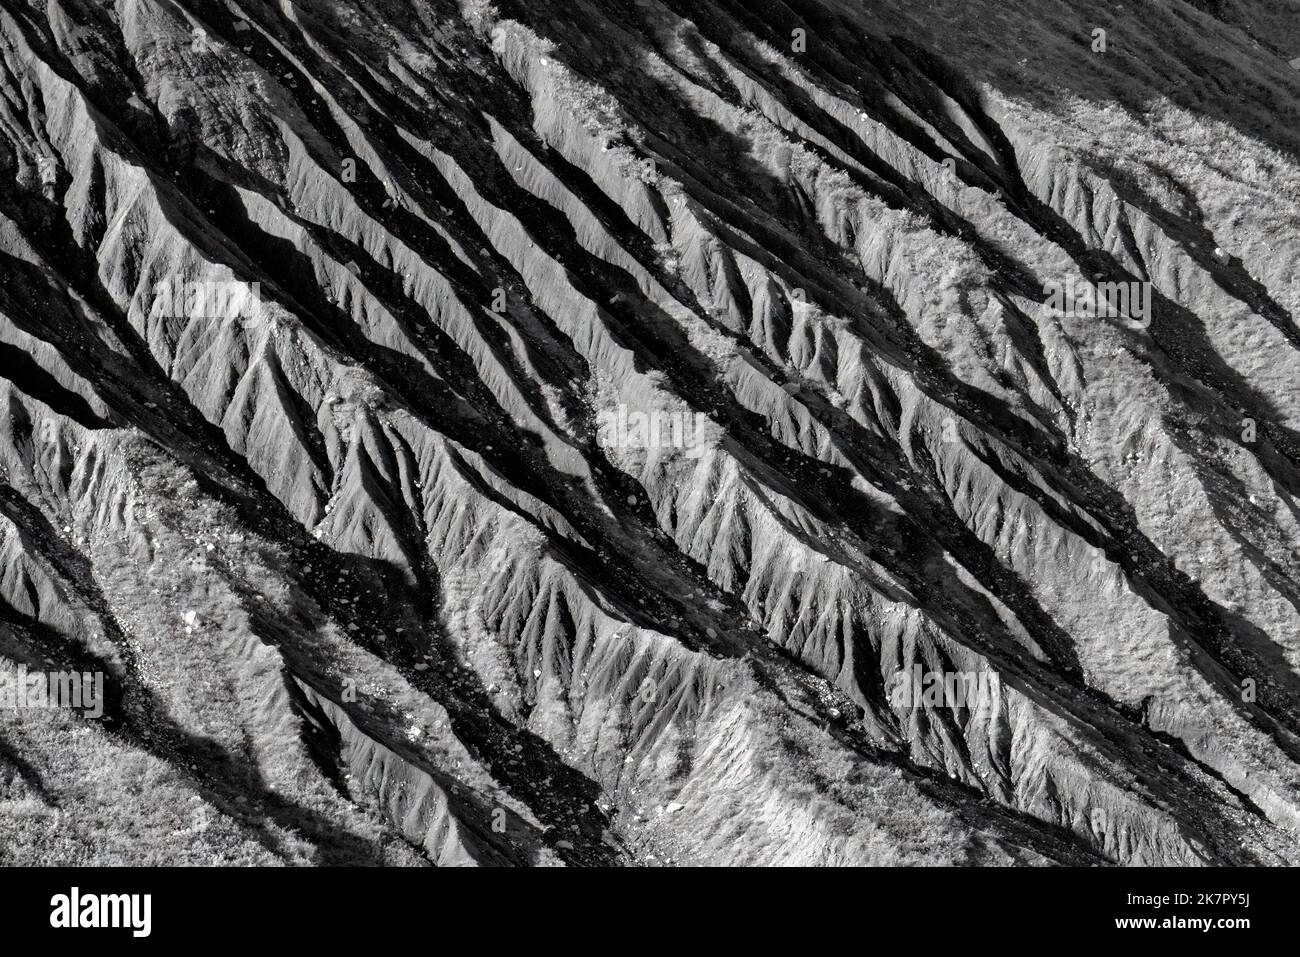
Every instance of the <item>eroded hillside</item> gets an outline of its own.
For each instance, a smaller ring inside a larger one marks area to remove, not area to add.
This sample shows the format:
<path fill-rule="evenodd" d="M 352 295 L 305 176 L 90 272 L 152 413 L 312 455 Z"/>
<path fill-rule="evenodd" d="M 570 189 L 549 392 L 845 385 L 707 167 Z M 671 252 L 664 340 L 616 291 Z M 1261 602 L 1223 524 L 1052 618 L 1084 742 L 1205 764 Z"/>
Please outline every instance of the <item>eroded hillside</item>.
<path fill-rule="evenodd" d="M 1300 864 L 1300 125 L 1300 16 L 1283 3 L 834 0 L 423 1 L 0 0 L 0 637 L 0 672 L 102 674 L 104 710 L 0 707 L 0 860 L 6 863 L 577 864 Z M 1090 309 L 1059 291 L 1124 290 L 1124 310 Z"/>

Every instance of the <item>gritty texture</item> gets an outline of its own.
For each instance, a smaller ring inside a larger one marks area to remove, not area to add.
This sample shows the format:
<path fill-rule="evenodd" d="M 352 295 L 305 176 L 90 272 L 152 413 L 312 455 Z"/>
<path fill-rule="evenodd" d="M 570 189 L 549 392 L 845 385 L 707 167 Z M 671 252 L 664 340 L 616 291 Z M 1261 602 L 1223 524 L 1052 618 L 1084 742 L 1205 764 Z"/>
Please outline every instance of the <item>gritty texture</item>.
<path fill-rule="evenodd" d="M 104 713 L 0 707 L 0 864 L 776 865 L 1300 864 L 1300 116 L 1300 22 L 1293 3 L 943 0 L 336 0 L 3 0 L 0 15 L 0 672 L 72 669 L 105 675 Z M 1051 308 L 1051 284 L 1147 283 L 1149 321 Z M 979 676 L 979 702 L 898 692 L 931 673 Z M 183 290 L 193 284 L 257 292 L 199 309 Z"/>

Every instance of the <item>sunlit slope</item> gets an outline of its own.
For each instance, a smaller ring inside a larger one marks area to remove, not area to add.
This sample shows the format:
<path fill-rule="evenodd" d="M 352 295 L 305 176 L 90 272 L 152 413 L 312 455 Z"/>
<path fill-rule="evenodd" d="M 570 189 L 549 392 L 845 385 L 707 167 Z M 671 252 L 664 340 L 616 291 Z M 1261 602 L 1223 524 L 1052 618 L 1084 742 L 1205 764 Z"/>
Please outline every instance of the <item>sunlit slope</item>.
<path fill-rule="evenodd" d="M 1296 103 L 1300 33 L 1277 4 L 723 3 L 121 3 L 0 8 L 0 398 L 0 658 L 5 669 L 101 671 L 109 691 L 102 719 L 51 709 L 0 709 L 0 860 L 16 863 L 759 864 L 1295 864 L 1300 812 L 1300 399 Z M 1054 307 L 1053 289 L 1132 288 L 1125 315 Z"/>

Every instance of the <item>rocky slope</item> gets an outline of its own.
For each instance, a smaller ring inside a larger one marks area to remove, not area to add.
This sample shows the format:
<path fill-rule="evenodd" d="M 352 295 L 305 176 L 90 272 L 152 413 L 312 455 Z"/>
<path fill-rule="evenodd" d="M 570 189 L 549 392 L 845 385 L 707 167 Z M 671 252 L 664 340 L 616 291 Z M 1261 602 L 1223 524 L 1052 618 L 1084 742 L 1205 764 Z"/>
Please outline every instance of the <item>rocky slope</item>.
<path fill-rule="evenodd" d="M 591 2 L 0 0 L 0 587 L 0 670 L 102 672 L 105 714 L 0 707 L 0 863 L 571 864 L 1269 864 L 1300 863 L 1300 125 L 1300 18 L 1272 0 L 994 3 L 970 0 L 600 0 Z M 1102 283 L 1134 290 L 1124 313 L 1056 307 L 1052 291 Z"/>

